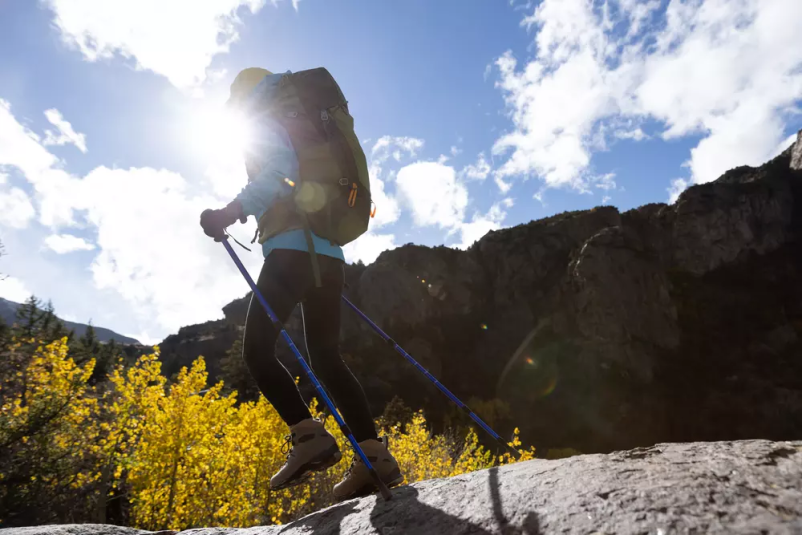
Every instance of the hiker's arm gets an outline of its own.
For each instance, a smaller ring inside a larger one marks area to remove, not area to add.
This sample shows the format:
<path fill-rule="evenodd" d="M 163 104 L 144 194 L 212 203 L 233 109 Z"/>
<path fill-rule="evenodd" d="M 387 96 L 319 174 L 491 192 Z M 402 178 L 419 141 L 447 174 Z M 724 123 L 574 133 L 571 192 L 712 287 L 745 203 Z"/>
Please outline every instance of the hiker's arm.
<path fill-rule="evenodd" d="M 257 175 L 239 194 L 235 199 L 241 203 L 244 216 L 254 215 L 258 218 L 276 200 L 287 195 L 292 191 L 292 187 L 285 179 L 296 182 L 298 174 L 298 160 L 288 135 L 284 129 L 267 120 L 261 121 L 248 150 L 252 151 L 252 160 L 255 167 L 260 170 Z"/>

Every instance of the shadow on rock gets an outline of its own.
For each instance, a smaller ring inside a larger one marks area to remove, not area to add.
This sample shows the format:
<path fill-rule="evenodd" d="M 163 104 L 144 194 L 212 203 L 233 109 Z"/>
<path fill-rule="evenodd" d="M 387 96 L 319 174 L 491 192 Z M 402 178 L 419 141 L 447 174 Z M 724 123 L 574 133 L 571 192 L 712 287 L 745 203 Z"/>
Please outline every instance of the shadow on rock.
<path fill-rule="evenodd" d="M 522 526 L 512 526 L 504 514 L 500 496 L 497 469 L 490 469 L 489 477 L 492 517 L 481 515 L 479 511 L 471 511 L 477 519 L 473 520 L 459 517 L 422 502 L 418 500 L 419 491 L 415 487 L 409 486 L 396 489 L 390 502 L 377 501 L 370 515 L 371 523 L 378 534 L 385 535 L 399 535 L 404 533 L 457 535 L 462 534 L 481 535 L 485 534 L 520 535 L 540 535 L 540 529 L 537 513 L 531 512 L 527 515 Z"/>
<path fill-rule="evenodd" d="M 489 476 L 488 480 L 490 491 L 494 519 L 499 528 L 499 532 L 504 535 L 541 535 L 539 520 L 537 514 L 533 511 L 529 512 L 525 518 L 522 526 L 518 527 L 510 524 L 504 513 L 501 499 L 499 478 L 498 473 L 498 467 L 494 467 L 489 470 Z"/>

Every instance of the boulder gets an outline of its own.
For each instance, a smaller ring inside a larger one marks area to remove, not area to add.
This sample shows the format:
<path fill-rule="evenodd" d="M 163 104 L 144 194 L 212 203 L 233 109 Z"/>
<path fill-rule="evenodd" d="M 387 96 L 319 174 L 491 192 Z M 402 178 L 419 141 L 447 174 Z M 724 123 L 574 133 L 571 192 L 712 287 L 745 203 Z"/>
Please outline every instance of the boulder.
<path fill-rule="evenodd" d="M 402 535 L 448 535 L 655 534 L 681 533 L 790 535 L 802 533 L 802 441 L 775 442 L 758 440 L 735 442 L 664 444 L 604 455 L 586 455 L 557 460 L 535 460 L 443 479 L 426 481 L 395 489 L 388 503 L 374 496 L 343 502 L 286 525 L 239 529 L 215 527 L 187 530 L 185 535 Z M 73 525 L 5 529 L 2 535 L 148 535 L 152 533 L 104 525 Z"/>

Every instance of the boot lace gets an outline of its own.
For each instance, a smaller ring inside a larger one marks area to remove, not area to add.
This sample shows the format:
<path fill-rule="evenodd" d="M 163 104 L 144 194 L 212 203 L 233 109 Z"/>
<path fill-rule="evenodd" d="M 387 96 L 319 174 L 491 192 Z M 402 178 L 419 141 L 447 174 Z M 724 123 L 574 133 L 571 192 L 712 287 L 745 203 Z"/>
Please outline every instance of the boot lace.
<path fill-rule="evenodd" d="M 344 477 L 348 477 L 352 472 L 356 465 L 359 463 L 361 464 L 362 462 L 358 455 L 354 452 L 351 462 L 350 466 L 347 469 L 344 475 Z"/>
<path fill-rule="evenodd" d="M 286 459 L 289 459 L 293 452 L 293 445 L 294 447 L 293 438 L 293 434 L 289 434 L 284 436 L 284 442 L 281 447 L 281 452 L 286 455 Z"/>

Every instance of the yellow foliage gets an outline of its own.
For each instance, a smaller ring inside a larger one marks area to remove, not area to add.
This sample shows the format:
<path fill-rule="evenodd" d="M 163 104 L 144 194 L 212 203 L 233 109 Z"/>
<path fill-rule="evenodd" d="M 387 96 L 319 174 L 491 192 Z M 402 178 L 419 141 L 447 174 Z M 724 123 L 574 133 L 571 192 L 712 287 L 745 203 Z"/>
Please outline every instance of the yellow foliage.
<path fill-rule="evenodd" d="M 3 357 L 9 366 L 0 389 L 0 442 L 4 462 L 0 467 L 0 480 L 24 480 L 11 489 L 0 487 L 0 497 L 5 501 L 10 491 L 23 500 L 44 493 L 68 493 L 84 484 L 88 478 L 78 470 L 84 465 L 88 452 L 97 440 L 97 428 L 91 423 L 97 420 L 97 401 L 87 384 L 94 367 L 94 361 L 89 361 L 82 368 L 67 356 L 67 338 L 40 347 L 33 340 L 12 341 Z M 33 348 L 31 355 L 26 348 Z M 34 466 L 36 471 L 31 471 L 30 466 Z"/>
<path fill-rule="evenodd" d="M 326 472 L 315 474 L 306 485 L 280 491 L 270 491 L 269 479 L 284 464 L 287 427 L 266 399 L 237 405 L 236 394 L 222 395 L 222 383 L 207 388 L 206 362 L 200 357 L 189 369 L 182 369 L 175 382 L 169 386 L 160 371 L 158 354 L 143 356 L 132 368 L 117 367 L 109 377 L 112 389 L 99 401 L 86 393 L 92 366 L 77 367 L 66 355 L 66 345 L 63 341 L 40 349 L 24 371 L 26 388 L 18 395 L 4 397 L 0 419 L 0 441 L 24 428 L 34 406 L 68 402 L 70 408 L 62 416 L 63 422 L 53 436 L 55 444 L 63 451 L 91 450 L 96 464 L 78 475 L 72 485 L 100 484 L 104 495 L 112 490 L 128 492 L 132 525 L 147 529 L 181 529 L 220 525 L 239 527 L 286 522 L 331 504 L 332 486 L 343 477 L 349 463 L 347 458 Z M 476 433 L 471 431 L 462 439 L 432 434 L 421 411 L 405 426 L 385 424 L 383 430 L 409 484 L 424 479 L 447 477 L 514 461 L 509 453 L 500 456 L 480 445 Z M 352 450 L 330 416 L 325 422 L 339 442 L 344 454 Z M 511 445 L 522 453 L 522 459 L 532 459 L 535 449 L 522 450 L 517 430 Z M 312 415 L 321 416 L 314 405 Z"/>

